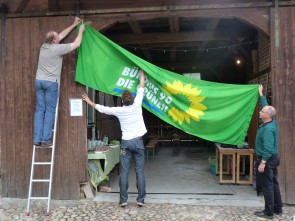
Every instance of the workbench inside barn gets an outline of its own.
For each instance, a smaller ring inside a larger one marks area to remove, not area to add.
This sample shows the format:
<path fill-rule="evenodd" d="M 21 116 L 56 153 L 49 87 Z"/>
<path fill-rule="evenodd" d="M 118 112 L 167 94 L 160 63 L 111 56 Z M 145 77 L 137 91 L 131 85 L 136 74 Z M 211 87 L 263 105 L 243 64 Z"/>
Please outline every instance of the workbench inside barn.
<path fill-rule="evenodd" d="M 254 150 L 250 148 L 246 147 L 242 147 L 240 148 L 236 146 L 223 145 L 215 142 L 216 150 L 216 175 L 219 175 L 219 180 L 220 184 L 226 183 L 239 184 L 253 184 L 253 168 L 254 164 L 253 159 Z M 245 172 L 248 171 L 248 173 Z"/>

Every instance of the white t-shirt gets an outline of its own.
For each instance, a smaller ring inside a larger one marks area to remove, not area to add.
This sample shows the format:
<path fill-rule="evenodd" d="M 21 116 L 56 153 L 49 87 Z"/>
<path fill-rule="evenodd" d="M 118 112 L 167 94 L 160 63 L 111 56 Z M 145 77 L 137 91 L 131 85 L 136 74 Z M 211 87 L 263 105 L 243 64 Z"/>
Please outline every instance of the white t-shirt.
<path fill-rule="evenodd" d="M 137 94 L 132 105 L 128 106 L 118 107 L 107 107 L 102 105 L 96 104 L 95 109 L 102 113 L 116 116 L 119 120 L 122 132 L 122 139 L 125 140 L 130 140 L 137 137 L 142 136 L 147 132 L 144 122 L 142 114 L 142 102 L 144 94 L 144 88 L 139 87 L 137 91 Z"/>

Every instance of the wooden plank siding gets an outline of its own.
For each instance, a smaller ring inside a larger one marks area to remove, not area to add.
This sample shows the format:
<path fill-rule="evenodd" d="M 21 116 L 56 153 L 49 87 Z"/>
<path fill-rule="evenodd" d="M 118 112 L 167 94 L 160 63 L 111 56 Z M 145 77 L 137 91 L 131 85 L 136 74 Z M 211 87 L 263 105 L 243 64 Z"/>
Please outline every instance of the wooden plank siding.
<path fill-rule="evenodd" d="M 4 55 L 2 55 L 2 39 L 1 41 L 0 48 L 1 52 L 0 57 L 0 78 L 1 76 L 0 84 L 0 121 L 1 119 L 0 128 L 0 180 L 2 176 L 2 173 L 5 171 L 2 169 L 3 161 L 3 157 L 2 157 L 5 153 L 2 147 L 4 146 L 4 140 L 6 136 L 6 134 L 4 130 L 3 131 L 4 125 L 3 127 L 4 123 L 2 120 L 5 118 L 4 106 L 4 102 L 5 100 L 3 95 L 5 94 L 5 88 L 3 71 Z M 2 36 L 2 19 L 0 19 L 0 36 Z M 2 184 L 2 188 L 0 187 L 3 191 L 3 182 L 1 182 Z"/>
<path fill-rule="evenodd" d="M 22 133 L 24 124 L 23 119 L 23 115 L 22 106 L 24 106 L 23 101 L 24 101 L 23 96 L 23 89 L 27 87 L 27 85 L 24 85 L 23 78 L 25 77 L 22 73 L 22 63 L 23 53 L 21 53 L 22 46 L 22 41 L 21 39 L 23 36 L 21 32 L 22 30 L 22 21 L 19 19 L 13 19 L 13 33 L 12 37 L 13 41 L 13 52 L 14 57 L 13 62 L 13 71 L 11 74 L 14 81 L 13 84 L 15 86 L 14 91 L 14 96 L 10 98 L 14 99 L 14 107 L 11 111 L 13 112 L 13 121 L 15 124 L 17 126 L 12 129 L 14 134 L 13 138 L 15 138 L 15 145 L 14 143 L 15 150 L 13 158 L 15 162 L 15 168 L 14 173 L 15 177 L 11 176 L 11 181 L 15 184 L 15 188 L 16 192 L 12 193 L 17 196 L 22 194 L 24 192 L 20 186 L 24 181 L 25 177 L 24 176 L 25 172 L 22 165 L 24 164 L 24 157 L 17 157 L 21 154 L 25 152 L 23 149 L 23 139 L 25 135 Z M 17 176 L 19 172 L 22 176 Z"/>
<path fill-rule="evenodd" d="M 55 30 L 59 32 L 70 25 L 74 21 L 74 16 L 65 16 L 63 17 L 12 18 L 6 19 L 6 41 L 7 57 L 1 57 L 0 68 L 1 79 L 0 83 L 1 97 L 0 104 L 1 116 L 1 129 L 0 133 L 1 151 L 1 167 L 2 191 L 2 197 L 12 197 L 27 198 L 31 164 L 32 150 L 33 125 L 36 102 L 34 84 L 38 60 L 39 50 L 47 31 L 51 30 Z M 79 199 L 80 195 L 79 187 L 79 183 L 87 181 L 88 177 L 87 172 L 87 167 L 86 123 L 85 117 L 70 117 L 69 98 L 80 98 L 82 93 L 85 92 L 85 87 L 74 81 L 77 53 L 76 51 L 64 56 L 62 73 L 57 141 L 53 179 L 52 197 L 56 199 Z M 47 195 L 47 186 L 43 184 L 35 184 L 33 191 L 33 195 Z M 46 178 L 48 174 L 48 167 L 41 166 L 36 170 L 35 177 L 40 178 Z M 45 149 L 38 152 L 37 159 L 49 159 L 50 155 L 50 150 Z M 76 31 L 74 31 L 66 38 L 64 42 L 72 42 L 76 36 Z"/>
<path fill-rule="evenodd" d="M 14 130 L 17 125 L 14 121 L 15 96 L 14 93 L 15 86 L 14 85 L 14 70 L 13 61 L 14 57 L 13 50 L 13 45 L 8 45 L 8 38 L 6 38 L 6 49 L 7 57 L 5 58 L 3 70 L 4 70 L 5 88 L 5 98 L 4 102 L 5 106 L 4 105 L 5 118 L 3 122 L 3 127 L 5 124 L 4 130 L 6 130 L 5 145 L 6 150 L 5 151 L 5 155 L 3 155 L 4 161 L 2 166 L 5 170 L 2 177 L 3 182 L 6 187 L 7 194 L 12 197 L 16 197 L 16 189 L 15 176 L 16 178 L 15 169 L 15 147 L 17 139 L 15 135 Z M 13 36 L 13 19 L 6 20 L 6 24 L 6 36 L 10 36 L 11 42 L 13 41 L 12 36 Z M 8 28 L 8 26 L 12 28 Z"/>
<path fill-rule="evenodd" d="M 279 8 L 279 25 L 278 34 L 279 38 L 278 40 L 279 44 L 277 48 L 276 43 L 275 16 L 275 9 L 271 9 L 271 69 L 272 77 L 273 99 L 274 106 L 277 108 L 277 119 L 280 131 L 279 150 L 281 157 L 281 164 L 279 168 L 279 179 L 284 202 L 290 204 L 295 204 L 295 166 L 294 162 L 295 154 L 295 132 L 294 128 L 295 118 L 294 112 L 295 102 L 294 98 L 295 96 L 295 73 L 294 75 L 295 65 L 294 63 L 295 59 L 295 36 L 293 31 L 295 27 L 295 7 L 289 7 L 287 8 Z"/>

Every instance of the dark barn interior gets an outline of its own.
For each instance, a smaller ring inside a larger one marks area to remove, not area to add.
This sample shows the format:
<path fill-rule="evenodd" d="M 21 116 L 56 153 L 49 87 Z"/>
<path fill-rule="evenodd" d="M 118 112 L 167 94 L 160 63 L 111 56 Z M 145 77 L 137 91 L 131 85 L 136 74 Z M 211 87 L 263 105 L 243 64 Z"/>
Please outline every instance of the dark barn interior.
<path fill-rule="evenodd" d="M 178 73 L 201 73 L 201 79 L 216 82 L 242 84 L 246 83 L 248 73 L 252 71 L 251 51 L 257 49 L 257 41 L 258 35 L 256 29 L 236 19 L 197 18 L 193 18 L 171 17 L 173 18 L 162 18 L 140 21 L 135 21 L 122 23 L 118 23 L 107 29 L 101 31 L 104 35 L 131 52 L 144 59 L 158 66 L 172 71 Z M 241 63 L 237 65 L 236 60 L 240 59 Z"/>

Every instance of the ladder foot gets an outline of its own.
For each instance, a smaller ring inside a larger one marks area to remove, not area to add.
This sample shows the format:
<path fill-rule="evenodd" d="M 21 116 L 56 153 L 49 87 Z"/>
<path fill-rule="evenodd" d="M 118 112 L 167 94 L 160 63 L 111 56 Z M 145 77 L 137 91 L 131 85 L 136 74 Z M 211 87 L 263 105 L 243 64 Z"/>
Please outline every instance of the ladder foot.
<path fill-rule="evenodd" d="M 48 213 L 47 211 L 45 215 L 47 216 L 51 216 L 52 212 L 49 211 Z"/>
<path fill-rule="evenodd" d="M 26 212 L 25 214 L 26 216 L 30 216 L 30 212 Z"/>

